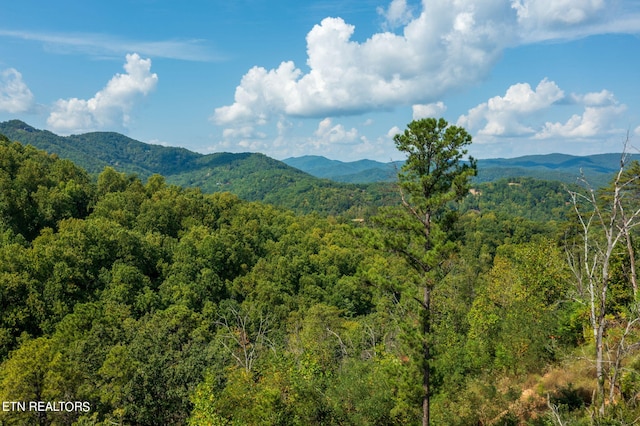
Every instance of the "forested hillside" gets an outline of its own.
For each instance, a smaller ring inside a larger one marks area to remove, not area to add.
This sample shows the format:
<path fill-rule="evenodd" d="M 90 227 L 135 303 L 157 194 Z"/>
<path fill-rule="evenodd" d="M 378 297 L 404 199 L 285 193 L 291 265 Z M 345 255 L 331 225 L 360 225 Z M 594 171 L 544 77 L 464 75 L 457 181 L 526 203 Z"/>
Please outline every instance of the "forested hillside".
<path fill-rule="evenodd" d="M 18 120 L 0 123 L 0 134 L 4 134 L 12 140 L 31 145 L 65 159 L 70 159 L 93 175 L 97 175 L 106 167 L 111 167 L 120 172 L 137 175 L 143 181 L 154 174 L 161 174 L 169 183 L 187 187 L 196 187 L 207 193 L 220 192 L 232 192 L 244 200 L 268 202 L 300 213 L 341 214 L 351 209 L 351 216 L 380 204 L 388 193 L 379 184 L 367 185 L 342 184 L 319 179 L 264 155 L 255 153 L 233 154 L 229 153 L 199 154 L 185 149 L 146 144 L 114 132 L 98 132 L 62 137 L 46 131 L 36 129 Z"/>
<path fill-rule="evenodd" d="M 348 163 L 311 156 L 287 159 L 281 162 L 257 153 L 219 153 L 203 155 L 185 149 L 146 144 L 114 132 L 98 132 L 62 137 L 47 131 L 36 129 L 17 119 L 0 123 L 0 134 L 5 134 L 10 140 L 28 144 L 74 162 L 94 177 L 107 167 L 129 174 L 134 174 L 144 181 L 154 174 L 161 174 L 169 184 L 198 188 L 206 193 L 231 192 L 244 200 L 265 202 L 303 214 L 338 215 L 359 220 L 374 213 L 378 207 L 399 202 L 393 182 L 401 163 L 382 163 L 366 160 Z M 573 186 L 582 170 L 596 188 L 607 183 L 619 164 L 619 156 L 615 154 L 581 157 L 555 154 L 506 159 L 479 160 L 479 171 L 474 180 L 474 184 L 493 183 L 501 185 L 508 180 L 528 177 L 542 181 L 560 181 Z"/>
<path fill-rule="evenodd" d="M 415 332 L 420 320 L 416 271 L 387 243 L 400 241 L 403 230 L 391 235 L 380 218 L 406 220 L 399 196 L 389 197 L 360 221 L 317 213 L 305 215 L 264 202 L 248 201 L 224 191 L 212 193 L 171 184 L 157 174 L 144 179 L 106 167 L 95 178 L 73 163 L 0 136 L 0 401 L 79 401 L 79 409 L 38 411 L 10 409 L 0 411 L 0 424 L 273 425 L 403 425 L 420 423 L 422 382 L 421 337 Z M 459 203 L 437 212 L 443 224 L 433 230 L 447 248 L 438 264 L 431 309 L 431 425 L 477 425 L 630 424 L 640 416 L 637 398 L 640 390 L 635 279 L 635 230 L 637 163 L 625 175 L 624 198 L 598 193 L 530 179 L 508 180 L 478 185 Z M 608 251 L 603 318 L 590 314 L 589 296 L 602 277 L 579 268 L 582 255 L 603 262 L 588 250 L 608 241 L 598 220 L 580 221 L 573 206 L 586 218 L 594 205 L 604 217 L 609 213 L 621 242 Z M 601 355 L 608 360 L 597 382 L 594 323 L 606 323 Z"/>

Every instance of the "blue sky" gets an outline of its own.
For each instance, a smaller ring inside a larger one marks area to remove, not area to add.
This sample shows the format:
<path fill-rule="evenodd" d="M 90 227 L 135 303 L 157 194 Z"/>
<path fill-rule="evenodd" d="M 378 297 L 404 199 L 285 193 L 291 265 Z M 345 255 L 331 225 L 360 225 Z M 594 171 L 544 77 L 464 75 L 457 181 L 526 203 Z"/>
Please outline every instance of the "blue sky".
<path fill-rule="evenodd" d="M 640 147 L 640 2 L 632 0 L 377 0 L 278 1 L 254 0 L 176 2 L 167 0 L 55 1 L 22 0 L 3 4 L 0 28 L 0 121 L 18 118 L 36 127 L 64 135 L 96 131 L 117 131 L 144 142 L 183 147 L 200 152 L 261 152 L 278 159 L 304 155 L 319 155 L 342 160 L 372 159 L 386 161 L 403 158 L 395 149 L 392 138 L 412 120 L 427 116 L 444 117 L 449 123 L 463 126 L 474 136 L 470 153 L 479 158 L 503 157 L 560 152 L 580 155 L 620 151 L 628 133 L 630 145 Z"/>

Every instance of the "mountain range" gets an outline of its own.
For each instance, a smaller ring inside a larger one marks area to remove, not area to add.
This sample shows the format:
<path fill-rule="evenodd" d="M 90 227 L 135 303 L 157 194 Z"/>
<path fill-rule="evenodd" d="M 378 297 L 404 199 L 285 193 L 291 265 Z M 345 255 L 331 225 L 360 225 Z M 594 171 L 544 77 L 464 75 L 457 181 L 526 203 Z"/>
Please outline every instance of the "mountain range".
<path fill-rule="evenodd" d="M 114 132 L 96 132 L 67 136 L 60 136 L 48 131 L 37 129 L 19 120 L 0 122 L 0 132 L 10 140 L 30 145 L 47 152 L 72 161 L 95 176 L 107 167 L 129 174 L 135 174 L 143 180 L 154 174 L 160 174 L 170 183 L 185 187 L 198 187 L 204 192 L 228 191 L 248 201 L 262 201 L 302 213 L 343 214 L 351 209 L 359 215 L 363 208 L 381 204 L 380 200 L 389 194 L 378 184 L 359 185 L 336 182 L 326 179 L 321 179 L 260 153 L 217 153 L 204 155 L 183 148 L 169 147 L 144 143 Z"/>
<path fill-rule="evenodd" d="M 617 153 L 578 156 L 557 154 L 534 155 L 511 158 L 479 159 L 477 162 L 478 174 L 474 180 L 476 183 L 489 182 L 504 178 L 527 177 L 544 180 L 552 180 L 568 183 L 575 183 L 582 173 L 593 186 L 600 186 L 607 183 L 620 166 L 621 154 Z M 403 162 L 391 162 L 387 163 L 368 160 L 363 160 L 352 162 L 343 162 L 319 156 L 303 156 L 299 157 L 286 158 L 283 162 L 317 177 L 329 179 L 338 182 L 363 183 L 387 181 L 393 181 Z M 630 159 L 640 159 L 638 155 L 632 155 Z"/>
<path fill-rule="evenodd" d="M 147 144 L 114 132 L 95 132 L 61 137 L 49 131 L 37 129 L 19 120 L 0 122 L 0 132 L 11 140 L 23 143 L 73 161 L 94 175 L 99 173 L 106 167 L 112 167 L 118 171 L 135 174 L 144 179 L 154 174 L 162 174 L 169 183 L 190 187 L 200 187 L 204 192 L 231 191 L 243 199 L 264 201 L 305 212 L 305 205 L 319 203 L 324 204 L 324 214 L 378 201 L 388 193 L 380 182 L 392 182 L 401 163 L 397 162 L 386 163 L 369 160 L 343 162 L 318 156 L 305 156 L 279 161 L 259 153 L 226 153 L 202 154 L 181 148 Z M 525 177 L 574 183 L 582 171 L 594 186 L 604 185 L 620 166 L 620 154 L 602 154 L 581 157 L 563 154 L 548 154 L 505 159 L 479 159 L 477 183 L 493 181 L 503 178 Z"/>

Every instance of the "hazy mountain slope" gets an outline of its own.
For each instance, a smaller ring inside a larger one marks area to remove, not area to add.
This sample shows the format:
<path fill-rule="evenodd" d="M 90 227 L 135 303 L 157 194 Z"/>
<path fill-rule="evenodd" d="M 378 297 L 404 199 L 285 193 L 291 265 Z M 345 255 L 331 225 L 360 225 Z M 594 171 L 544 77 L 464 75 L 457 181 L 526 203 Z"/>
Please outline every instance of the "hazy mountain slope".
<path fill-rule="evenodd" d="M 385 181 L 391 179 L 395 176 L 395 170 L 392 164 L 365 159 L 351 162 L 344 162 L 336 160 L 331 160 L 321 156 L 304 156 L 302 157 L 293 157 L 283 160 L 284 163 L 304 171 L 314 176 L 344 182 L 354 182 L 363 183 L 379 181 Z"/>
<path fill-rule="evenodd" d="M 184 149 L 146 144 L 114 132 L 98 132 L 62 137 L 46 131 L 36 129 L 18 120 L 0 123 L 0 134 L 6 135 L 10 140 L 32 145 L 37 148 L 70 160 L 94 174 L 101 172 L 108 165 L 119 171 L 138 174 L 143 180 L 156 173 L 164 176 L 169 183 L 200 188 L 205 192 L 229 191 L 246 200 L 267 202 L 303 213 L 314 212 L 325 214 L 341 214 L 350 209 L 358 212 L 379 204 L 378 200 L 385 196 L 377 187 L 368 188 L 363 186 L 343 184 L 317 178 L 277 160 L 258 153 L 219 153 L 204 155 Z"/>
<path fill-rule="evenodd" d="M 148 144 L 135 140 L 114 132 L 95 132 L 65 137 L 46 131 L 36 129 L 18 120 L 0 123 L 0 132 L 11 140 L 21 142 L 71 160 L 91 173 L 98 173 L 106 166 L 111 166 L 128 173 L 135 173 L 145 178 L 155 173 L 169 176 L 199 167 L 196 160 L 203 156 L 183 148 L 167 147 Z"/>
<path fill-rule="evenodd" d="M 359 216 L 365 211 L 385 203 L 393 192 L 388 190 L 385 185 L 372 185 L 373 182 L 389 182 L 394 180 L 399 163 L 385 163 L 368 160 L 345 162 L 314 156 L 290 158 L 282 162 L 258 153 L 219 153 L 204 155 L 180 148 L 146 144 L 113 132 L 97 132 L 62 137 L 47 131 L 36 129 L 18 120 L 0 123 L 0 132 L 12 140 L 24 143 L 71 160 L 95 175 L 109 165 L 120 171 L 138 174 L 143 180 L 155 173 L 163 175 L 169 183 L 200 188 L 206 192 L 229 191 L 246 200 L 267 202 L 301 212 L 316 212 L 326 214 L 342 214 L 349 210 L 351 215 Z M 619 167 L 620 154 L 606 154 L 581 157 L 562 154 L 549 154 L 506 159 L 479 159 L 476 183 L 491 182 L 501 179 L 526 177 L 574 183 L 582 170 L 594 186 L 605 185 Z"/>
<path fill-rule="evenodd" d="M 513 158 L 483 159 L 478 160 L 478 175 L 474 181 L 479 182 L 487 182 L 505 178 L 528 177 L 546 180 L 556 180 L 568 183 L 575 183 L 581 172 L 596 186 L 602 185 L 609 181 L 619 167 L 620 161 L 620 154 L 601 154 L 581 157 L 564 154 L 549 154 L 547 155 L 536 155 Z M 312 175 L 343 182 L 362 183 L 378 181 L 393 181 L 400 163 L 383 163 L 366 160 L 355 162 L 342 162 L 318 156 L 302 156 L 304 157 L 289 158 L 283 161 Z M 640 158 L 637 154 L 634 159 Z"/>

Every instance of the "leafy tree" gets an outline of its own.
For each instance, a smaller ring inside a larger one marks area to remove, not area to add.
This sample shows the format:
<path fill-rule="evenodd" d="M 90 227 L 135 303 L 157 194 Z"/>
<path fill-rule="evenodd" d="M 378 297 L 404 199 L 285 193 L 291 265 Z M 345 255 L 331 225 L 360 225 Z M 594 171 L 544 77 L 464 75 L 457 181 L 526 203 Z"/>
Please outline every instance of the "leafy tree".
<path fill-rule="evenodd" d="M 11 143 L 4 137 L 0 137 L 0 219 L 17 234 L 21 234 L 30 241 L 45 227 L 55 228 L 59 220 L 67 218 L 81 218 L 86 216 L 94 194 L 94 188 L 87 173 L 68 160 L 61 160 L 53 155 L 49 155 L 30 146 L 24 146 L 18 143 Z"/>
<path fill-rule="evenodd" d="M 33 401 L 68 401 L 73 398 L 65 388 L 60 366 L 64 363 L 51 338 L 41 337 L 24 341 L 0 367 L 0 401 L 21 401 L 27 404 Z M 27 408 L 26 410 L 0 411 L 0 423 L 10 425 L 36 424 L 41 426 L 53 424 L 70 424 L 81 414 L 77 412 L 34 410 Z"/>
<path fill-rule="evenodd" d="M 450 207 L 450 203 L 462 199 L 468 192 L 470 178 L 476 174 L 476 161 L 471 157 L 464 161 L 467 152 L 465 148 L 473 139 L 463 128 L 451 126 L 443 119 L 428 118 L 411 122 L 405 132 L 394 137 L 397 150 L 407 154 L 407 160 L 398 174 L 398 183 L 402 200 L 402 210 L 388 210 L 376 220 L 390 232 L 386 240 L 389 248 L 403 257 L 416 273 L 414 280 L 421 292 L 421 296 L 414 296 L 421 309 L 420 333 L 422 358 L 420 369 L 422 373 L 422 424 L 428 426 L 430 417 L 429 403 L 432 392 L 431 383 L 431 350 L 432 306 L 431 297 L 443 271 L 443 264 L 452 248 L 447 232 L 455 218 Z"/>
<path fill-rule="evenodd" d="M 183 306 L 175 305 L 165 310 L 143 317 L 131 332 L 131 336 L 123 343 L 112 346 L 98 372 L 101 402 L 110 408 L 108 416 L 128 424 L 150 425 L 165 424 L 184 424 L 192 408 L 189 396 L 203 378 L 205 368 L 211 361 L 212 354 L 208 347 L 211 336 L 208 324 L 201 315 L 194 312 Z"/>
<path fill-rule="evenodd" d="M 564 259 L 560 251 L 551 241 L 544 239 L 539 241 L 518 245 L 506 245 L 501 247 L 494 261 L 494 265 L 486 278 L 486 286 L 479 289 L 479 294 L 474 301 L 469 313 L 470 325 L 468 348 L 470 356 L 477 368 L 492 365 L 499 371 L 505 371 L 515 373 L 526 373 L 535 371 L 554 358 L 553 348 L 558 343 L 559 304 L 567 290 L 566 286 L 569 276 Z"/>
<path fill-rule="evenodd" d="M 160 259 L 160 250 L 155 242 L 137 232 L 128 230 L 112 221 L 97 217 L 83 220 L 71 219 L 59 222 L 59 232 L 48 229 L 35 239 L 30 250 L 31 264 L 29 269 L 36 285 L 32 298 L 42 304 L 45 309 L 45 316 L 41 323 L 41 329 L 46 332 L 51 332 L 59 320 L 72 311 L 75 303 L 96 300 L 109 280 L 105 279 L 107 271 L 111 270 L 116 261 L 136 267 L 143 274 L 153 279 L 158 278 L 157 264 Z"/>

